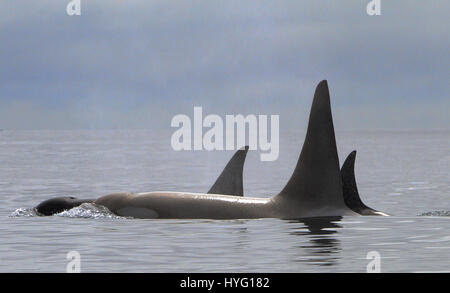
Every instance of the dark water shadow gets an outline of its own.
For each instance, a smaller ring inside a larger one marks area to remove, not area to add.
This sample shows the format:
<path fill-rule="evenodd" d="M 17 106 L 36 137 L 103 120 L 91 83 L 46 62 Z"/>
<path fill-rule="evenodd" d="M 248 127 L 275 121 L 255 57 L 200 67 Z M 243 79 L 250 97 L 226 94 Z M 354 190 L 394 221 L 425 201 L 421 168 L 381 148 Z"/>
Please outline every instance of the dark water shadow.
<path fill-rule="evenodd" d="M 340 241 L 337 236 L 338 230 L 343 227 L 337 223 L 343 218 L 341 217 L 320 217 L 316 218 L 311 218 L 295 220 L 290 220 L 289 223 L 298 223 L 299 225 L 292 228 L 289 234 L 302 237 L 300 245 L 293 246 L 299 249 L 299 256 L 292 261 L 302 262 L 314 265 L 325 266 L 333 266 L 341 259 L 339 254 L 341 250 Z M 309 241 L 305 241 L 305 236 Z"/>

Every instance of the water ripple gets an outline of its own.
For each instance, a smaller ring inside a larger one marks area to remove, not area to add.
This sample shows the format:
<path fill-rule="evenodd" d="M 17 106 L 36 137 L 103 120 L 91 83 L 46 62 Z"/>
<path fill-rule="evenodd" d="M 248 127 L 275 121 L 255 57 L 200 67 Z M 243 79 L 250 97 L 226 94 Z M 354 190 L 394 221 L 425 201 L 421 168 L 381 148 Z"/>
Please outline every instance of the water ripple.
<path fill-rule="evenodd" d="M 446 217 L 450 217 L 450 210 L 446 211 L 444 210 L 440 210 L 442 211 L 434 211 L 426 212 L 418 215 L 421 216 L 433 216 Z"/>

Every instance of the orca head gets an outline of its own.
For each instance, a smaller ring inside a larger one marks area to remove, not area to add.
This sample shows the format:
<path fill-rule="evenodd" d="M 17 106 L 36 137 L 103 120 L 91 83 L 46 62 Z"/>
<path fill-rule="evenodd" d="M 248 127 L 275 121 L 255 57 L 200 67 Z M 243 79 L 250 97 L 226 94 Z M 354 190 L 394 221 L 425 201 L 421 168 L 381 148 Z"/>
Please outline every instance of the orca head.
<path fill-rule="evenodd" d="M 69 210 L 82 204 L 82 203 L 86 203 L 93 202 L 93 200 L 86 200 L 78 199 L 74 197 L 57 197 L 51 199 L 45 200 L 35 207 L 36 212 L 40 215 L 49 216 L 59 213 L 66 210 Z"/>

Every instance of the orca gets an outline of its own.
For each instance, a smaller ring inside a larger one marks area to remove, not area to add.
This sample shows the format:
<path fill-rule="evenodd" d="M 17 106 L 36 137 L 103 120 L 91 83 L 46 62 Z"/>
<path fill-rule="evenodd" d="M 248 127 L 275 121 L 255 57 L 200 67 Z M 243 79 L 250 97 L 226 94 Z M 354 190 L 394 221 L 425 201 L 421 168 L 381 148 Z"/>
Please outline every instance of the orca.
<path fill-rule="evenodd" d="M 99 198 L 93 202 L 106 207 L 115 214 L 121 216 L 139 218 L 211 219 L 239 219 L 262 218 L 296 219 L 318 217 L 331 217 L 351 215 L 361 215 L 348 207 L 344 200 L 342 178 L 340 170 L 331 110 L 329 91 L 327 81 L 323 80 L 318 85 L 315 92 L 310 113 L 306 137 L 296 166 L 291 177 L 279 194 L 269 197 L 248 197 L 213 194 L 160 191 L 141 193 L 114 193 Z"/>
<path fill-rule="evenodd" d="M 357 150 L 353 150 L 347 157 L 341 169 L 341 176 L 343 187 L 343 193 L 345 204 L 351 209 L 355 212 L 361 215 L 388 216 L 386 213 L 378 211 L 369 207 L 363 203 L 359 195 L 355 177 L 355 172 L 354 170 Z"/>
<path fill-rule="evenodd" d="M 224 169 L 208 192 L 208 194 L 212 194 L 216 193 L 239 196 L 243 196 L 243 168 L 248 150 L 248 146 L 246 146 L 242 149 L 238 150 L 230 160 Z M 93 203 L 96 199 L 79 199 L 75 197 L 56 197 L 44 201 L 37 205 L 34 209 L 39 216 L 50 216 L 73 208 L 79 206 L 84 203 Z"/>

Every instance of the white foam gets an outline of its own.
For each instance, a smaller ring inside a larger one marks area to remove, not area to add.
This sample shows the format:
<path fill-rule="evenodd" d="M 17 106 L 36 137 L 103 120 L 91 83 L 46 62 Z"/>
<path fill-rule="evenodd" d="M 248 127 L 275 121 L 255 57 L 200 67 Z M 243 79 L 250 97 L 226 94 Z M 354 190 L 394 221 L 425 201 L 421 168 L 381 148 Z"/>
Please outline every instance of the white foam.
<path fill-rule="evenodd" d="M 64 211 L 56 215 L 57 216 L 73 218 L 88 218 L 97 219 L 106 218 L 110 219 L 123 218 L 114 214 L 105 207 L 97 205 L 90 203 L 84 203 L 79 206 L 66 211 Z"/>
<path fill-rule="evenodd" d="M 15 211 L 11 213 L 9 217 L 32 217 L 37 216 L 37 214 L 34 209 L 28 208 L 19 208 L 15 210 Z"/>

